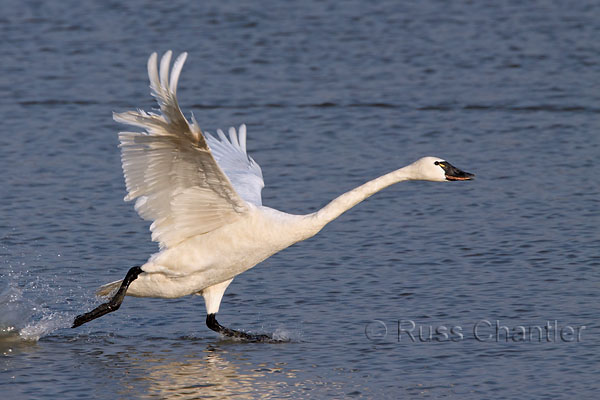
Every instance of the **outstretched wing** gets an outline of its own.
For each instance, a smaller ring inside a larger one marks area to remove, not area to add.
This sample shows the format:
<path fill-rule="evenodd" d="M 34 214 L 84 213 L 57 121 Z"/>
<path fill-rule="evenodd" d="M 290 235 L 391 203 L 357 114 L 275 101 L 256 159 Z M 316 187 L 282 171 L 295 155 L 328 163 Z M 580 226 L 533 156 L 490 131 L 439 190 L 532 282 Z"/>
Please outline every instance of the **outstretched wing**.
<path fill-rule="evenodd" d="M 261 194 L 264 183 L 261 168 L 251 157 L 247 155 L 246 146 L 246 127 L 243 123 L 239 128 L 237 132 L 232 126 L 229 130 L 229 140 L 222 130 L 217 130 L 218 139 L 207 133 L 206 139 L 213 155 L 219 165 L 223 170 L 230 180 L 237 193 L 247 202 L 257 205 L 262 205 Z"/>
<path fill-rule="evenodd" d="M 179 108 L 176 96 L 177 81 L 188 53 L 182 53 L 175 61 L 169 79 L 169 68 L 172 54 L 170 50 L 162 56 L 159 71 L 157 67 L 157 54 L 153 52 L 148 61 L 148 71 L 152 95 L 157 99 L 162 114 L 148 113 L 141 110 L 114 114 L 114 119 L 119 122 L 144 128 L 146 132 L 119 132 L 122 152 L 122 164 L 128 194 L 124 200 L 137 199 L 134 207 L 142 218 L 154 221 L 151 225 L 152 239 L 160 244 L 161 248 L 173 246 L 190 237 L 212 231 L 241 217 L 248 209 L 247 203 L 240 197 L 223 171 L 214 158 L 198 125 L 188 123 Z"/>

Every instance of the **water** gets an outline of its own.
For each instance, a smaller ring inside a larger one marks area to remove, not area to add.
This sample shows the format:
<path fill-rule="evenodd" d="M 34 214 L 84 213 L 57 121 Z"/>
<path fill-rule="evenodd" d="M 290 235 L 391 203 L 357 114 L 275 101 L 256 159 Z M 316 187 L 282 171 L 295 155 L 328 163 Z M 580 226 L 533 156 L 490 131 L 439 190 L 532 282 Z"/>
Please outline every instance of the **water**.
<path fill-rule="evenodd" d="M 143 2 L 31 2 L 5 4 L 0 22 L 2 40 L 0 176 L 0 314 L 1 388 L 4 398 L 242 398 L 411 397 L 500 398 L 595 397 L 599 388 L 598 291 L 600 280 L 599 192 L 600 12 L 597 2 L 558 3 L 420 2 L 333 3 L 321 2 L 169 2 L 150 6 Z M 381 192 L 325 228 L 318 236 L 276 255 L 234 280 L 221 303 L 220 322 L 238 329 L 279 334 L 292 340 L 284 344 L 248 344 L 220 339 L 204 326 L 204 304 L 199 296 L 170 300 L 127 298 L 119 311 L 74 330 L 67 328 L 75 315 L 98 304 L 92 292 L 101 284 L 121 278 L 130 266 L 142 263 L 156 249 L 143 222 L 126 202 L 112 111 L 154 107 L 145 77 L 145 62 L 151 51 L 189 51 L 178 93 L 187 116 L 192 109 L 205 131 L 248 123 L 250 151 L 265 174 L 264 204 L 293 213 L 309 212 L 356 185 L 429 154 L 443 157 L 478 176 L 474 182 L 450 184 L 407 182 Z M 556 321 L 565 338 L 535 333 Z M 496 321 L 511 330 L 509 340 L 495 338 Z M 519 325 L 535 334 L 519 337 Z M 406 334 L 414 322 L 414 341 Z"/>

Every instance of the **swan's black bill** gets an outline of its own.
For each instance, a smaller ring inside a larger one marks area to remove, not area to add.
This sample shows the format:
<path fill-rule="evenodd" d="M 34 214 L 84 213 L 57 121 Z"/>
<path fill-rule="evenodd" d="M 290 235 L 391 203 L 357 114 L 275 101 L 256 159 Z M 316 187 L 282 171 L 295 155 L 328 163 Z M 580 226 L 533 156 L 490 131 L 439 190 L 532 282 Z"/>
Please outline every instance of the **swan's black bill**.
<path fill-rule="evenodd" d="M 445 172 L 445 176 L 447 181 L 453 181 L 472 180 L 475 175 L 461 170 L 455 167 L 449 163 L 445 161 L 440 162 L 436 161 L 435 164 L 443 168 Z"/>

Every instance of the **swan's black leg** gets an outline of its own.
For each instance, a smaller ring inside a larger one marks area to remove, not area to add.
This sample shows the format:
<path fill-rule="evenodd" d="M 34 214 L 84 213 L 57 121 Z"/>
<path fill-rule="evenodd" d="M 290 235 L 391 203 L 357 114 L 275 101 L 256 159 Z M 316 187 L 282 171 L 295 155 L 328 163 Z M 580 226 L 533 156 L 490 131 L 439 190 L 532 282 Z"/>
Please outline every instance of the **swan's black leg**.
<path fill-rule="evenodd" d="M 141 267 L 134 267 L 129 270 L 120 287 L 116 293 L 110 301 L 102 304 L 91 311 L 77 316 L 74 320 L 72 327 L 73 328 L 77 327 L 83 324 L 100 317 L 108 313 L 118 310 L 126 294 L 129 285 L 143 272 Z"/>
<path fill-rule="evenodd" d="M 273 339 L 272 337 L 264 334 L 255 335 L 227 328 L 218 323 L 216 319 L 216 313 L 207 315 L 206 323 L 209 328 L 214 331 L 218 333 L 228 337 L 237 338 L 252 342 L 280 342 L 280 340 Z"/>

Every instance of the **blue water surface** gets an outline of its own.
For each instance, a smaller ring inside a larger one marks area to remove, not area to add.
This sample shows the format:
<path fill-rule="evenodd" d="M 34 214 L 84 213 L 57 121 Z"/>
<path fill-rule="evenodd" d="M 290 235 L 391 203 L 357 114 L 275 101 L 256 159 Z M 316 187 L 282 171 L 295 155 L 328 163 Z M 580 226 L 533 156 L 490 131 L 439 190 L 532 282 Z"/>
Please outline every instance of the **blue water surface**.
<path fill-rule="evenodd" d="M 5 399 L 330 398 L 595 398 L 600 388 L 599 376 L 600 198 L 600 5 L 594 1 L 567 2 L 311 1 L 130 2 L 4 1 L 0 18 L 0 111 L 3 121 L 0 135 L 0 391 Z M 180 104 L 206 131 L 247 123 L 250 155 L 262 166 L 265 182 L 263 204 L 292 213 L 310 213 L 347 190 L 426 155 L 438 156 L 478 176 L 475 181 L 446 184 L 407 181 L 385 190 L 340 217 L 315 237 L 283 251 L 236 278 L 224 296 L 219 317 L 224 325 L 291 338 L 287 344 L 254 344 L 224 340 L 206 328 L 204 304 L 198 295 L 172 300 L 127 298 L 120 310 L 76 329 L 68 328 L 74 316 L 99 304 L 93 293 L 99 285 L 122 278 L 129 267 L 143 263 L 158 248 L 150 239 L 148 226 L 123 199 L 125 192 L 113 111 L 156 107 L 149 93 L 145 64 L 151 51 L 189 51 L 178 89 Z"/>

